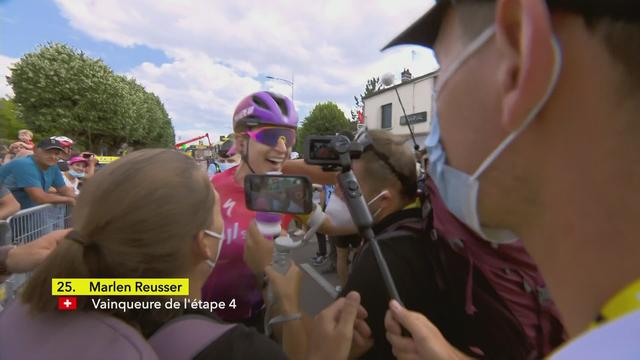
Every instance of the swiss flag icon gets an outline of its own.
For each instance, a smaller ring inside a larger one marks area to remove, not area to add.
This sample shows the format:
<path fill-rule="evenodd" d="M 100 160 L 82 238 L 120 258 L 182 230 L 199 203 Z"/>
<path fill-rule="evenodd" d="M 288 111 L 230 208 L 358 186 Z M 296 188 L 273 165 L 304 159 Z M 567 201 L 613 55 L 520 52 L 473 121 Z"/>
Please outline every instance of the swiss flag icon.
<path fill-rule="evenodd" d="M 76 310 L 77 306 L 77 301 L 76 297 L 58 297 L 58 310 L 68 311 L 69 310 Z"/>

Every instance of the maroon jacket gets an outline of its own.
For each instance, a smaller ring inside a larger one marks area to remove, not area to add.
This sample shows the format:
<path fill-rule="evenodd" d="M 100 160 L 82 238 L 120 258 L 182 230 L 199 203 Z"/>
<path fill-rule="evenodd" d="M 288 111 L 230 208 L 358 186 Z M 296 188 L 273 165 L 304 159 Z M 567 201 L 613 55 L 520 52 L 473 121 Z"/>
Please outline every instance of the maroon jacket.
<path fill-rule="evenodd" d="M 479 303 L 486 304 L 495 301 L 483 295 L 476 283 L 478 274 L 489 283 L 503 304 L 496 303 L 494 307 L 505 306 L 516 321 L 529 342 L 532 349 L 529 357 L 542 357 L 566 340 L 567 336 L 558 311 L 550 296 L 540 272 L 520 240 L 510 244 L 494 245 L 484 240 L 452 214 L 446 206 L 433 182 L 429 179 L 427 187 L 433 210 L 433 223 L 437 233 L 431 235 L 439 238 L 438 242 L 449 244 L 448 249 L 441 247 L 445 258 L 454 258 L 452 251 L 466 258 L 467 269 L 459 269 L 456 273 L 446 275 L 456 277 L 453 282 L 461 282 L 459 271 L 465 273 L 464 305 L 465 311 L 471 320 L 481 318 L 483 314 L 478 314 Z M 426 216 L 430 209 L 422 209 Z M 490 330 L 490 318 L 486 324 Z M 425 207 L 430 206 L 425 201 Z M 454 260 L 451 264 L 457 264 Z"/>

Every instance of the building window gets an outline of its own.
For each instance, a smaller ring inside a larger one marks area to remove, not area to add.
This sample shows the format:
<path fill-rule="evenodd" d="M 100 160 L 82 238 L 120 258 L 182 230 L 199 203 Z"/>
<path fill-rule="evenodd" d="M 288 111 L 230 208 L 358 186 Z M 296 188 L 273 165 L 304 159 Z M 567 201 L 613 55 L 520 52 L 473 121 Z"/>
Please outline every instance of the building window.
<path fill-rule="evenodd" d="M 381 119 L 381 128 L 384 129 L 388 129 L 392 127 L 392 104 L 390 103 L 381 106 L 381 110 L 382 114 Z"/>

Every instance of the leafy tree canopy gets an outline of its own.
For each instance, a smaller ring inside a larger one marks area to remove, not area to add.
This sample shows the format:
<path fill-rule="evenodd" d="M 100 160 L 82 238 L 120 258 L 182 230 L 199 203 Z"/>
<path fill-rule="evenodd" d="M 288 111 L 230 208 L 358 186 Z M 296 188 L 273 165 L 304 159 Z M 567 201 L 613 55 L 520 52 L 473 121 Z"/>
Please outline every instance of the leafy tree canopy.
<path fill-rule="evenodd" d="M 347 118 L 342 110 L 333 102 L 318 103 L 303 121 L 302 125 L 298 130 L 298 139 L 296 145 L 296 151 L 303 153 L 304 139 L 310 135 L 333 135 L 342 131 L 353 132 L 353 127 L 351 123 Z"/>
<path fill-rule="evenodd" d="M 174 130 L 167 112 L 158 97 L 147 91 L 134 80 L 116 74 L 99 59 L 93 59 L 82 52 L 63 44 L 51 43 L 40 47 L 34 52 L 26 54 L 15 64 L 7 80 L 13 89 L 18 112 L 31 130 L 43 136 L 56 135 L 63 135 L 71 137 L 85 147 L 95 151 L 102 149 L 112 152 L 124 143 L 140 147 L 170 147 L 174 142 Z"/>

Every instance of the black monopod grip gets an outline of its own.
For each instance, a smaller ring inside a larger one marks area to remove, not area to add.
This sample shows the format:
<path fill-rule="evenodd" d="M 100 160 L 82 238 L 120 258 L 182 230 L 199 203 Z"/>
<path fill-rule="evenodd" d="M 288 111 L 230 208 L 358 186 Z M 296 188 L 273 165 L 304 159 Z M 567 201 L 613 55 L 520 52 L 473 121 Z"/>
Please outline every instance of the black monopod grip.
<path fill-rule="evenodd" d="M 359 183 L 351 170 L 338 174 L 338 181 L 345 198 L 346 203 L 354 222 L 363 238 L 367 241 L 369 241 L 389 295 L 389 297 L 403 304 L 401 300 L 385 259 L 381 251 L 372 229 L 373 220 L 366 203 L 360 191 Z"/>

